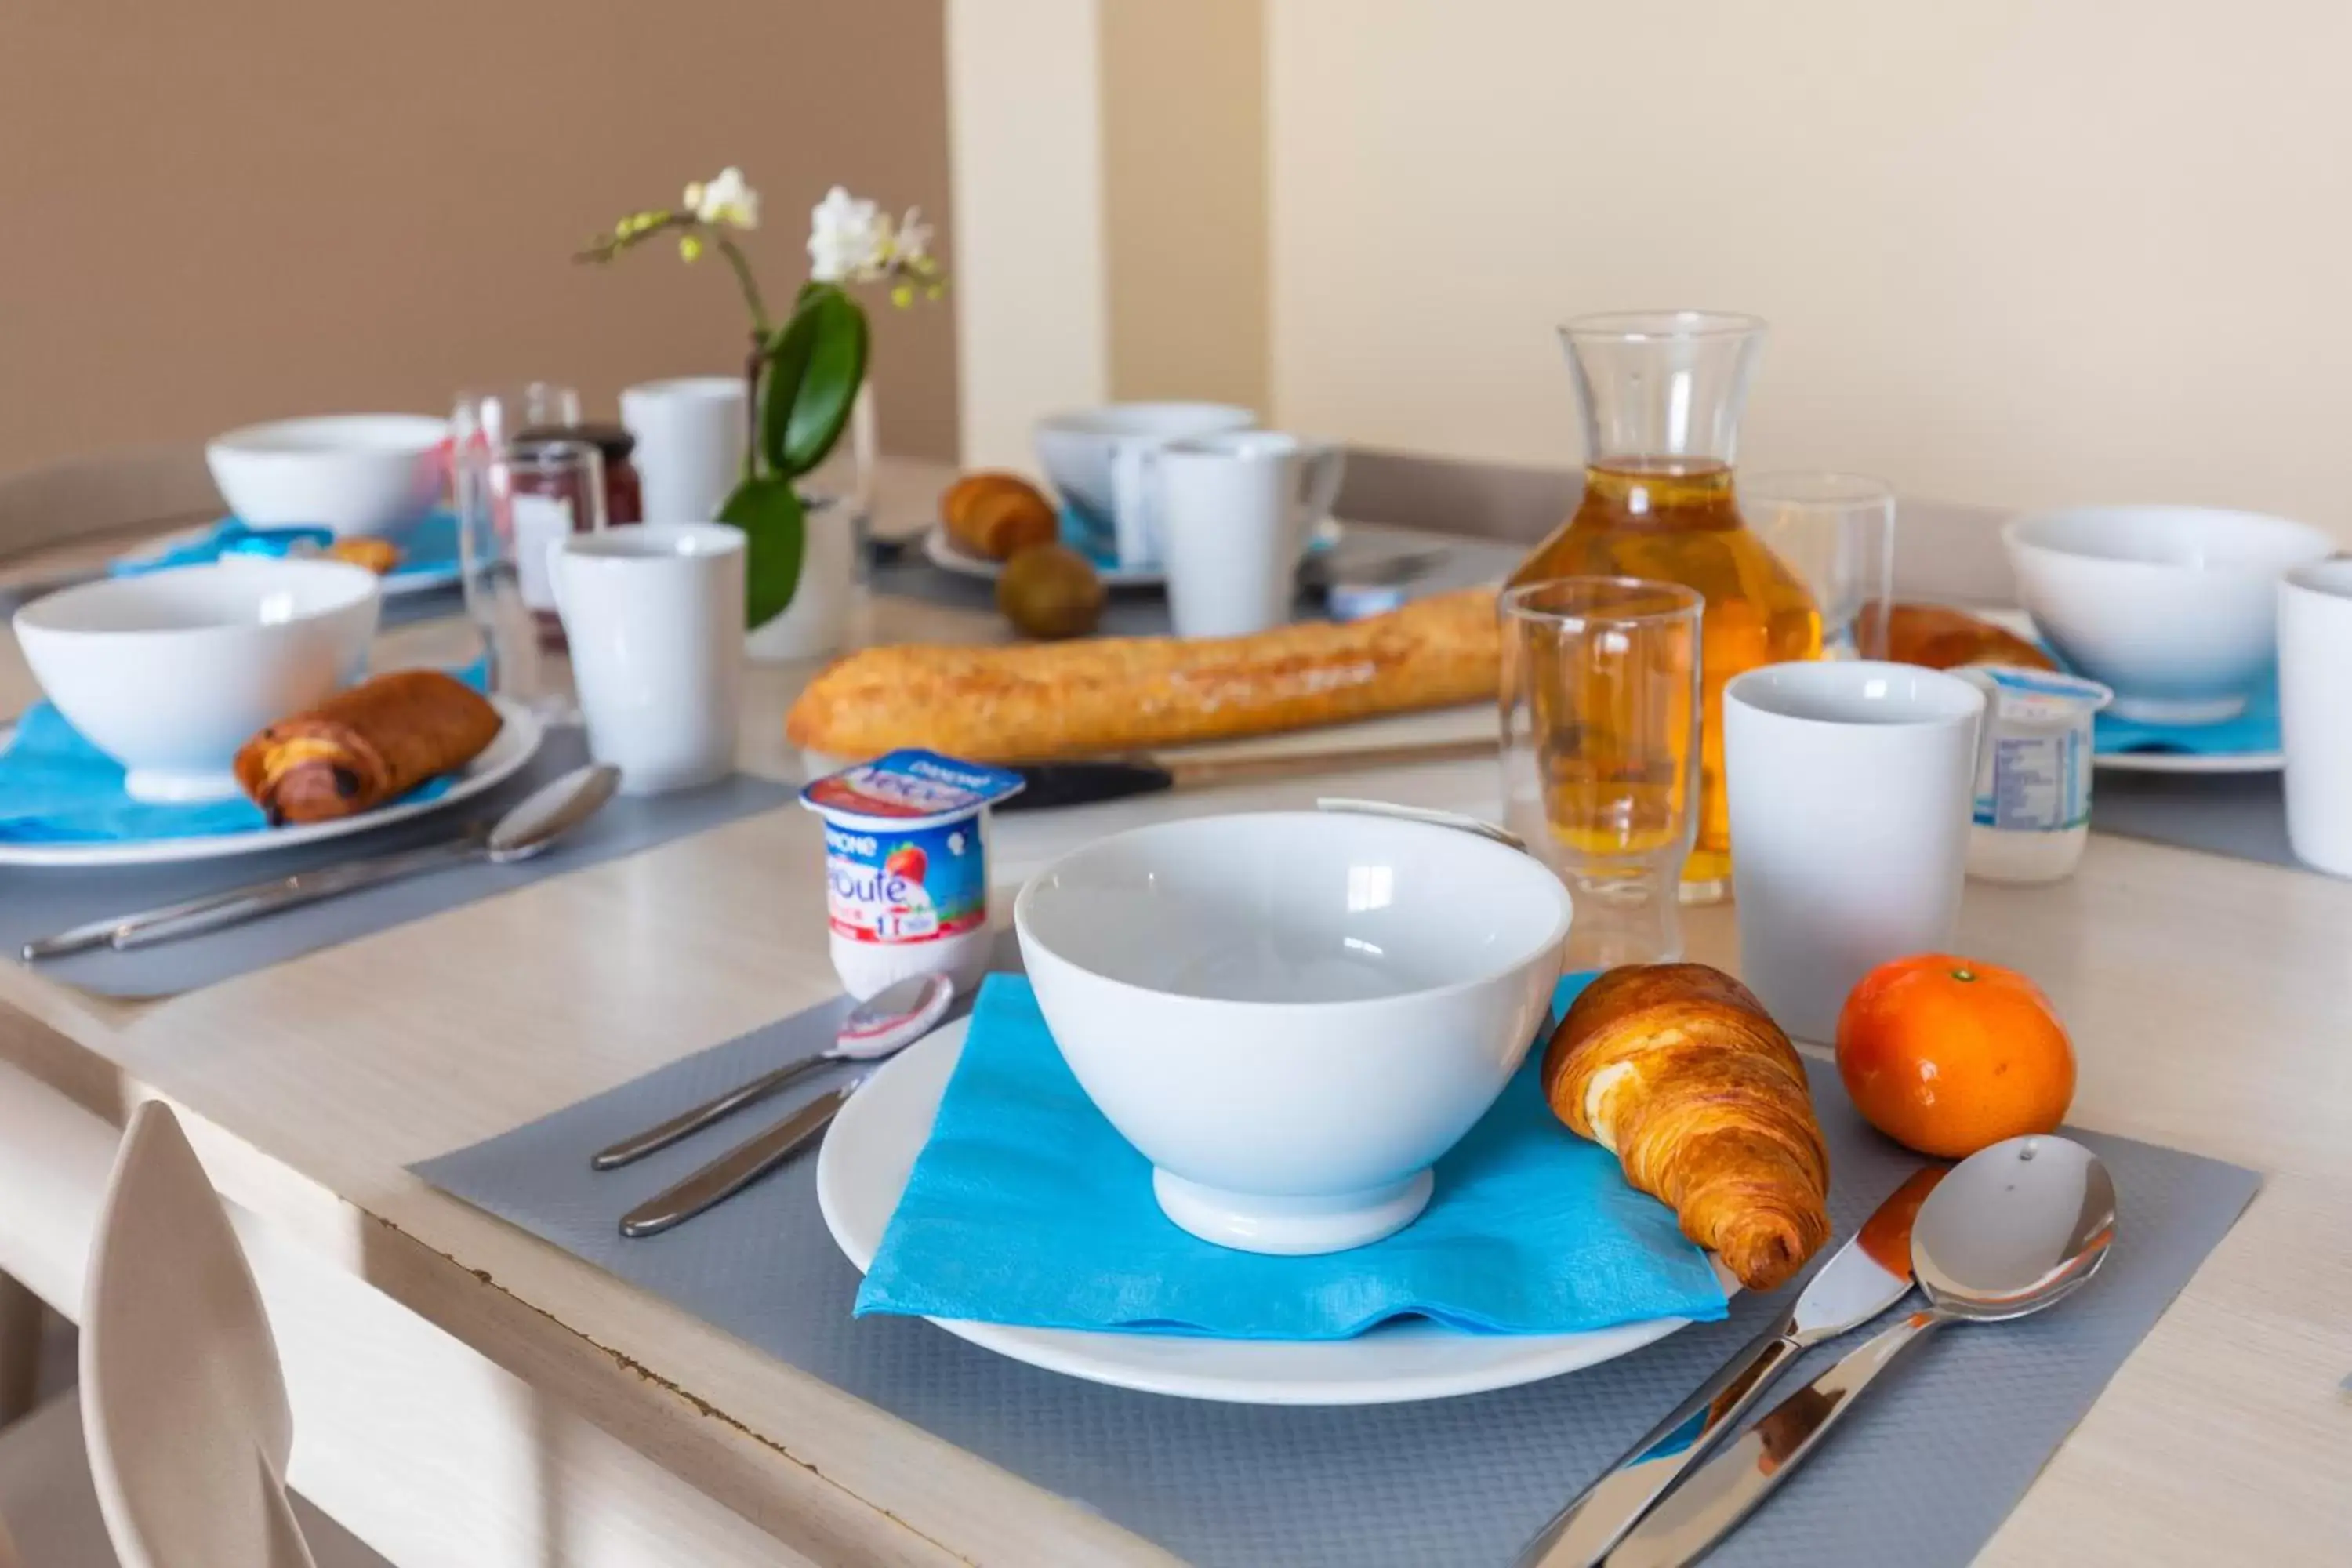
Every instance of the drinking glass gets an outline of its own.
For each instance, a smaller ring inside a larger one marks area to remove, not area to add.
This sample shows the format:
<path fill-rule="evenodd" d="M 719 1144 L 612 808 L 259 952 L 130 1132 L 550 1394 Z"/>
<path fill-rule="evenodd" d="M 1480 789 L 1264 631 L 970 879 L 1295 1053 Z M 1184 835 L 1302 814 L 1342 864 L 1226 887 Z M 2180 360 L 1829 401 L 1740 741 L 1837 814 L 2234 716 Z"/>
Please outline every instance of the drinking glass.
<path fill-rule="evenodd" d="M 462 449 L 457 465 L 461 568 L 467 609 L 480 636 L 488 689 L 555 721 L 575 718 L 577 706 L 553 585 L 551 559 L 554 548 L 572 533 L 600 531 L 608 525 L 602 457 L 596 447 L 585 441 L 536 435 L 505 444 L 488 441 L 470 452 Z"/>
<path fill-rule="evenodd" d="M 1530 583 L 1503 595 L 1502 752 L 1506 821 L 1559 876 L 1576 900 L 1566 960 L 1570 970 L 1674 960 L 1682 954 L 1676 886 L 1696 835 L 1701 719 L 1701 595 L 1681 585 L 1622 577 L 1570 577 Z"/>
<path fill-rule="evenodd" d="M 1832 472 L 1789 472 L 1740 479 L 1737 500 L 1750 527 L 1778 556 L 1805 580 L 1821 609 L 1823 658 L 1880 659 L 1886 658 L 1886 616 L 1893 596 L 1895 500 L 1886 483 L 1866 476 Z"/>

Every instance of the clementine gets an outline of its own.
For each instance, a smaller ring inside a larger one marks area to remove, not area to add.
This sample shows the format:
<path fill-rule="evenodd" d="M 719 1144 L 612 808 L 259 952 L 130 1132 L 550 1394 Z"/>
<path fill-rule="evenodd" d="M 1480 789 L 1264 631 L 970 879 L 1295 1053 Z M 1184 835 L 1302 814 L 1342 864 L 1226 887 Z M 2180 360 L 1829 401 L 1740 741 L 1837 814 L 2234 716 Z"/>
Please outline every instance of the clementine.
<path fill-rule="evenodd" d="M 2044 994 L 2025 977 L 2010 969 L 1944 954 L 1920 954 L 1881 964 L 1855 986 L 1843 1005 L 1836 1032 L 1836 1058 L 1842 1079 L 1861 1114 L 1879 1131 L 1921 1153 L 1957 1160 L 2009 1137 L 2055 1131 L 2071 1103 L 2076 1079 L 2071 1040 Z"/>

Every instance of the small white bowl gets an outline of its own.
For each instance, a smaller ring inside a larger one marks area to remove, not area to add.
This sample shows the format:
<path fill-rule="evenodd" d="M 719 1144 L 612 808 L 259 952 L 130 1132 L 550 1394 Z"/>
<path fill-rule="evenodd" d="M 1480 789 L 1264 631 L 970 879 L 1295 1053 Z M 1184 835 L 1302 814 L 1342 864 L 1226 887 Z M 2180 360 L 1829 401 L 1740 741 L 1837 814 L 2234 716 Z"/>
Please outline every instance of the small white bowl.
<path fill-rule="evenodd" d="M 1206 1240 L 1244 1250 L 1288 1254 L 1333 1252 L 1375 1241 L 1412 1222 L 1430 1198 L 1430 1167 L 1484 1115 L 1528 1051 L 1557 982 L 1572 907 L 1566 888 L 1536 858 L 1458 829 L 1370 816 L 1307 812 L 1228 816 L 1162 823 L 1101 839 L 1055 861 L 1023 888 L 1013 914 L 1024 959 L 1045 1021 L 1075 1076 L 1108 1120 L 1154 1164 L 1154 1194 L 1170 1220 Z"/>
<path fill-rule="evenodd" d="M 217 437 L 206 445 L 206 459 L 215 482 L 235 516 L 256 526 L 325 526 L 339 535 L 377 534 L 413 521 L 430 510 L 441 494 L 443 477 L 439 449 L 449 435 L 446 421 L 424 416 L 390 414 L 312 416 L 250 426 Z"/>
<path fill-rule="evenodd" d="M 2336 546 L 2327 533 L 2305 524 L 2256 513 L 2180 506 L 2116 506 L 2074 509 L 2012 519 L 2003 535 L 2021 600 L 2039 628 L 2070 666 L 2115 689 L 2112 710 L 2118 717 L 2153 723 L 2198 724 L 2223 721 L 2241 711 L 2275 660 L 2277 584 L 2294 567 L 2326 557 Z"/>
<path fill-rule="evenodd" d="M 380 607 L 380 585 L 373 573 L 341 563 L 252 557 L 89 583 L 53 594 L 16 610 L 12 625 L 27 661 L 47 696 L 79 732 L 127 768 L 126 792 L 145 802 L 190 802 L 234 798 L 240 791 L 231 768 L 236 752 L 263 726 L 321 701 L 362 672 Z"/>
<path fill-rule="evenodd" d="M 1066 500 L 1106 524 L 1112 521 L 1116 508 L 1113 472 L 1115 452 L 1122 440 L 1139 437 L 1153 443 L 1251 428 L 1257 421 L 1254 411 L 1234 405 L 1192 402 L 1115 403 L 1041 418 L 1033 430 L 1033 443 L 1039 461 L 1054 489 Z"/>

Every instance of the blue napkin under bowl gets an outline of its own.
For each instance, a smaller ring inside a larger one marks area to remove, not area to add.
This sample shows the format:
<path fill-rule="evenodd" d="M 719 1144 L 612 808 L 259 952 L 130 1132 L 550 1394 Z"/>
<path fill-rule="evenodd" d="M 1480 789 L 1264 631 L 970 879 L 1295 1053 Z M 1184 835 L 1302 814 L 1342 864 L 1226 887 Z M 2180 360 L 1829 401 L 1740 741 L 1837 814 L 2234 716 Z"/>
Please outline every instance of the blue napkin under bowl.
<path fill-rule="evenodd" d="M 1000 973 L 986 980 L 932 1129 L 856 1299 L 856 1313 L 908 1314 L 1045 1327 L 1294 1341 L 1347 1339 L 1390 1320 L 1418 1316 L 1470 1332 L 1544 1333 L 1586 1331 L 1669 1315 L 1712 1321 L 1726 1315 L 1726 1298 L 1704 1253 L 1682 1237 L 1669 1209 L 1626 1185 L 1613 1154 L 1569 1132 L 1544 1103 L 1533 1055 L 1488 1113 L 1435 1168 L 1435 1195 L 1421 1217 L 1398 1234 L 1352 1251 L 1313 1257 L 1273 1257 L 1225 1249 L 1194 1237 L 1164 1217 L 1152 1196 L 1150 1164 L 1093 1107 L 1054 1045 L 1026 979 Z M 1565 978 L 1555 998 L 1555 1016 L 1592 976 Z"/>
<path fill-rule="evenodd" d="M 244 798 L 194 804 L 149 803 L 133 799 L 123 788 L 124 768 L 77 731 L 53 705 L 41 700 L 18 719 L 13 739 L 0 754 L 0 842 L 52 844 L 138 842 L 255 832 L 269 827 L 264 812 Z M 448 790 L 450 775 L 430 779 L 402 799 L 405 802 L 430 801 Z M 479 690 L 485 688 L 487 667 L 478 664 L 451 672 Z"/>
<path fill-rule="evenodd" d="M 2248 705 L 2239 715 L 2216 724 L 2192 725 L 2148 723 L 2118 717 L 2106 710 L 2095 719 L 2094 752 L 2101 755 L 2128 752 L 2175 752 L 2218 756 L 2279 752 L 2283 746 L 2278 710 L 2278 693 L 2274 671 L 2251 697 Z"/>
<path fill-rule="evenodd" d="M 224 519 L 202 535 L 148 555 L 121 558 L 108 567 L 113 575 L 136 575 L 181 566 L 213 563 L 228 555 L 285 556 L 301 548 L 323 551 L 335 542 L 332 531 L 320 527 L 257 527 L 233 517 Z M 387 587 L 420 589 L 457 580 L 460 574 L 457 516 L 448 510 L 435 510 L 404 528 L 388 531 L 384 537 L 402 550 L 401 559 L 384 579 Z"/>

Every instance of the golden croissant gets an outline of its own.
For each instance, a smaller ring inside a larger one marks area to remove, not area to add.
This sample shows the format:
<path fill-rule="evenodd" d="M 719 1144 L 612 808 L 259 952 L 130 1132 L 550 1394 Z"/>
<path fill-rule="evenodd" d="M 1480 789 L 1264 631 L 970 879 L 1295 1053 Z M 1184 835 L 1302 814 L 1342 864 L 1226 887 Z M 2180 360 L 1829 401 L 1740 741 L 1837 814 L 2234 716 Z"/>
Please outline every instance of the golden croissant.
<path fill-rule="evenodd" d="M 381 675 L 331 697 L 316 708 L 267 726 L 239 751 L 234 763 L 238 782 L 273 824 L 312 823 L 353 815 L 389 802 L 438 774 L 463 767 L 490 744 L 503 725 L 497 708 L 464 683 L 436 670 L 415 669 Z"/>
<path fill-rule="evenodd" d="M 1828 1160 L 1800 1057 L 1755 997 L 1735 979 L 1705 964 L 1629 965 L 1604 973 L 1580 995 L 1551 1037 L 1541 1065 L 1543 1089 L 1553 1111 L 1578 1134 L 1595 1140 L 1618 1156 L 1629 1183 L 1673 1207 L 1685 1237 L 1715 1253 L 1748 1289 L 1769 1290 L 1785 1282 L 1828 1239 Z"/>

